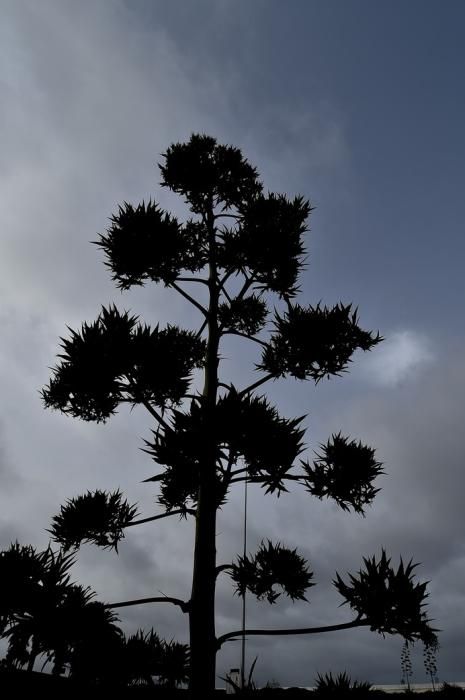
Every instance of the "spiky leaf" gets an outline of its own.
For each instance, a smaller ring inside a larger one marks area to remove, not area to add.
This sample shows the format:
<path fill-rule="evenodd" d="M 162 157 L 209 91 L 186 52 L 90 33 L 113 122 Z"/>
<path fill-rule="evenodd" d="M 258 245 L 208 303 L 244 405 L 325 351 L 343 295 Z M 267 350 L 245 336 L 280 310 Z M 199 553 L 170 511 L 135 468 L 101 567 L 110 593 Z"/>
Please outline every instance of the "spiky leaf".
<path fill-rule="evenodd" d="M 160 661 L 157 675 L 160 683 L 167 688 L 174 688 L 180 684 L 187 683 L 189 678 L 190 662 L 190 649 L 188 645 L 177 642 L 173 640 L 167 641 L 163 640 L 161 647 Z"/>
<path fill-rule="evenodd" d="M 122 657 L 122 671 L 124 675 L 126 684 L 137 684 L 142 682 L 146 684 L 150 684 L 152 677 L 158 674 L 160 665 L 162 642 L 157 634 L 152 629 L 148 632 L 139 630 L 125 639 Z"/>
<path fill-rule="evenodd" d="M 336 694 L 342 697 L 348 694 L 359 698 L 366 697 L 370 697 L 371 684 L 367 682 L 353 681 L 346 672 L 340 673 L 333 677 L 331 671 L 329 674 L 317 675 L 314 691 L 314 694 L 319 697 L 334 697 Z"/>

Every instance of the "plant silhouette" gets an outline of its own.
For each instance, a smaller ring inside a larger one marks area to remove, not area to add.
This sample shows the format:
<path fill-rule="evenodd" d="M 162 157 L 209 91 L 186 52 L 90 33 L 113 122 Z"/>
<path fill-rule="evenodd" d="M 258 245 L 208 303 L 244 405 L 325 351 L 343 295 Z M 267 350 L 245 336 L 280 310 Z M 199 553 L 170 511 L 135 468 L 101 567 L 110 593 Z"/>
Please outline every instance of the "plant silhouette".
<path fill-rule="evenodd" d="M 73 554 L 54 553 L 50 547 L 40 553 L 30 546 L 21 546 L 16 543 L 0 553 L 0 589 L 1 607 L 0 616 L 2 636 L 8 639 L 7 663 L 18 668 L 25 665 L 32 671 L 36 657 L 41 656 L 53 664 L 52 673 L 59 675 L 64 672 L 65 666 L 73 663 L 73 655 L 80 646 L 89 645 L 92 640 L 100 644 L 111 635 L 122 635 L 115 623 L 116 615 L 101 603 L 93 600 L 94 594 L 90 589 L 71 583 L 69 571 L 74 561 Z"/>
<path fill-rule="evenodd" d="M 339 674 L 334 678 L 331 672 L 323 676 L 319 673 L 315 681 L 314 695 L 318 697 L 335 696 L 343 697 L 352 695 L 358 697 L 369 697 L 371 693 L 372 687 L 369 682 L 352 681 L 351 677 L 345 672 Z"/>
<path fill-rule="evenodd" d="M 227 564 L 216 563 L 216 520 L 218 508 L 226 503 L 231 486 L 246 481 L 261 486 L 266 494 L 285 494 L 288 484 L 299 484 L 317 499 L 331 498 L 344 510 L 362 514 L 378 492 L 373 482 L 383 469 L 372 448 L 341 434 L 332 435 L 311 458 L 303 459 L 304 417 L 286 418 L 258 391 L 268 382 L 286 378 L 317 383 L 345 372 L 356 350 L 370 351 L 382 338 L 360 327 L 357 310 L 350 303 L 331 306 L 298 304 L 299 278 L 305 263 L 304 235 L 312 208 L 304 198 L 265 192 L 257 171 L 236 148 L 219 144 L 213 137 L 195 134 L 188 142 L 172 144 L 163 156 L 160 185 L 181 196 L 191 213 L 184 223 L 151 200 L 135 206 L 124 202 L 110 220 L 109 229 L 96 240 L 117 288 L 124 290 L 150 282 L 161 283 L 183 297 L 200 316 L 195 332 L 172 325 L 150 327 L 134 316 L 113 306 L 103 308 L 97 319 L 62 339 L 62 352 L 43 396 L 45 406 L 86 421 L 105 422 L 124 404 L 144 407 L 155 421 L 154 431 L 144 448 L 157 465 L 157 472 L 145 481 L 158 484 L 161 512 L 137 521 L 136 509 L 116 493 L 90 492 L 67 501 L 53 521 L 50 533 L 65 548 L 77 548 L 83 541 L 115 549 L 128 527 L 171 516 L 196 519 L 191 592 L 187 600 L 162 597 L 108 604 L 112 608 L 155 602 L 175 604 L 188 616 L 190 643 L 190 689 L 204 694 L 215 689 L 215 654 L 226 641 L 241 636 L 241 630 L 215 636 L 215 588 L 218 575 L 229 574 L 239 595 L 248 592 L 273 604 L 282 593 L 294 600 L 305 600 L 315 576 L 304 558 L 286 544 L 263 541 L 257 552 Z M 411 641 L 431 632 L 424 608 L 425 584 L 414 582 L 412 563 L 394 570 L 384 550 L 378 558 L 364 559 L 364 568 L 346 582 L 337 574 L 334 584 L 355 615 L 349 622 L 321 627 L 246 630 L 246 635 L 307 634 L 365 626 L 382 634 L 399 634 Z M 220 349 L 228 335 L 250 341 L 260 353 L 255 368 L 259 378 L 247 387 L 236 387 L 224 375 Z M 192 389 L 194 371 L 203 373 L 203 389 Z"/>
<path fill-rule="evenodd" d="M 16 543 L 0 553 L 0 592 L 1 596 L 0 633 L 9 642 L 4 668 L 26 668 L 31 671 L 37 658 L 44 658 L 43 669 L 50 662 L 53 676 L 68 672 L 70 677 L 86 683 L 124 686 L 140 683 L 154 685 L 153 676 L 157 676 L 159 685 L 173 687 L 186 681 L 189 665 L 189 651 L 187 646 L 171 641 L 162 640 L 152 631 L 145 633 L 141 630 L 126 638 L 117 624 L 117 617 L 108 606 L 94 600 L 94 593 L 89 589 L 70 582 L 69 570 L 74 562 L 73 554 L 54 553 L 50 547 L 39 553 L 32 546 L 21 546 Z"/>

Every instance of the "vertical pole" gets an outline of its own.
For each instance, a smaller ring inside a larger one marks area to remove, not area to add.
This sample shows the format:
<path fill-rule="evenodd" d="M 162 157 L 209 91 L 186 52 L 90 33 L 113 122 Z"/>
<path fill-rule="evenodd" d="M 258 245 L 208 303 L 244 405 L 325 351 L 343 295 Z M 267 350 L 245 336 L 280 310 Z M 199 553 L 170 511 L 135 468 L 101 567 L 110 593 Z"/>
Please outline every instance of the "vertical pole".
<path fill-rule="evenodd" d="M 246 591 L 244 591 L 242 603 L 242 631 L 241 654 L 241 687 L 244 691 L 245 685 L 245 635 L 246 613 Z M 247 494 L 248 472 L 246 472 L 246 478 L 244 484 L 244 510 L 243 555 L 245 559 L 247 552 Z"/>

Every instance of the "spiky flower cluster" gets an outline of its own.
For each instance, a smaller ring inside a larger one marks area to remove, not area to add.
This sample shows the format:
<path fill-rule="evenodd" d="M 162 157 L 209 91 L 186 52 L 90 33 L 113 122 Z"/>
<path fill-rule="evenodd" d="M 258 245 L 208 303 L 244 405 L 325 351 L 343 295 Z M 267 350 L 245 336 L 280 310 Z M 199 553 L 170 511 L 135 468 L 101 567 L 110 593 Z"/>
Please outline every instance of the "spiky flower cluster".
<path fill-rule="evenodd" d="M 266 399 L 248 395 L 241 395 L 232 386 L 227 393 L 218 400 L 213 423 L 209 418 L 200 399 L 191 401 L 190 412 L 173 411 L 170 425 L 167 429 L 154 431 L 154 440 L 146 443 L 146 450 L 158 464 L 165 467 L 164 474 L 153 478 L 161 483 L 160 502 L 168 509 L 187 507 L 188 500 L 196 502 L 200 471 L 205 461 L 209 434 L 214 430 L 217 438 L 217 481 L 218 503 L 222 501 L 235 475 L 246 471 L 249 479 L 261 484 L 267 492 L 286 491 L 284 480 L 292 468 L 297 457 L 303 449 L 303 430 L 299 428 L 302 418 L 288 419 L 280 417 L 277 411 Z M 240 459 L 244 466 L 238 473 L 232 469 Z"/>
<path fill-rule="evenodd" d="M 124 529 L 130 525 L 136 516 L 137 506 L 131 506 L 119 490 L 112 493 L 96 490 L 68 500 L 61 508 L 60 513 L 52 518 L 52 526 L 49 531 L 54 541 L 63 546 L 64 550 L 78 547 L 84 542 L 89 542 L 101 547 L 117 549 L 119 541 L 124 537 Z"/>
<path fill-rule="evenodd" d="M 277 377 L 289 375 L 301 380 L 313 379 L 317 384 L 322 378 L 339 375 L 346 370 L 352 355 L 359 348 L 365 351 L 369 350 L 381 341 L 381 337 L 361 329 L 358 324 L 357 309 L 353 310 L 351 305 L 338 304 L 332 308 L 319 305 L 305 307 L 289 304 L 287 312 L 282 316 L 276 314 L 274 323 L 276 331 L 264 351 L 259 369 L 268 372 Z"/>
<path fill-rule="evenodd" d="M 348 510 L 352 507 L 354 511 L 363 514 L 365 506 L 371 503 L 379 489 L 374 488 L 373 483 L 374 479 L 383 473 L 382 464 L 376 460 L 374 449 L 361 443 L 343 436 L 339 433 L 331 437 L 326 444 L 321 445 L 321 451 L 311 466 L 308 462 L 301 461 L 305 475 L 304 481 L 309 492 L 320 499 L 326 497 L 331 498 L 344 510 Z"/>
<path fill-rule="evenodd" d="M 188 389 L 194 368 L 203 367 L 206 344 L 193 333 L 169 325 L 161 331 L 158 326 L 152 329 L 139 323 L 137 316 L 130 316 L 128 312 L 120 313 L 114 305 L 103 309 L 96 321 L 90 324 L 84 323 L 80 332 L 71 330 L 71 339 L 62 339 L 61 364 L 56 367 L 52 378 L 42 394 L 45 405 L 84 420 L 98 422 L 107 420 L 122 402 L 134 404 L 152 402 L 157 406 L 162 407 L 179 404 Z"/>
<path fill-rule="evenodd" d="M 275 586 L 280 586 L 283 592 L 292 600 L 306 600 L 305 595 L 306 590 L 316 584 L 312 583 L 313 573 L 308 568 L 306 560 L 298 554 L 296 549 L 290 549 L 278 543 L 274 545 L 269 539 L 266 543 L 262 542 L 256 554 L 252 556 L 240 556 L 231 568 L 230 575 L 235 584 L 237 593 L 243 597 L 247 589 L 260 600 L 266 599 L 270 604 L 274 604 L 281 594 L 275 590 Z"/>
<path fill-rule="evenodd" d="M 426 590 L 427 582 L 415 582 L 413 572 L 417 565 L 410 562 L 405 566 L 401 558 L 397 571 L 391 565 L 391 560 L 387 556 L 383 549 L 378 562 L 375 557 L 363 559 L 365 569 L 359 571 L 357 575 L 349 574 L 349 583 L 345 583 L 337 573 L 334 586 L 343 597 L 346 604 L 366 621 L 372 631 L 376 631 L 383 635 L 387 634 L 398 634 L 408 641 L 429 639 L 432 631 L 424 609 L 427 596 Z"/>

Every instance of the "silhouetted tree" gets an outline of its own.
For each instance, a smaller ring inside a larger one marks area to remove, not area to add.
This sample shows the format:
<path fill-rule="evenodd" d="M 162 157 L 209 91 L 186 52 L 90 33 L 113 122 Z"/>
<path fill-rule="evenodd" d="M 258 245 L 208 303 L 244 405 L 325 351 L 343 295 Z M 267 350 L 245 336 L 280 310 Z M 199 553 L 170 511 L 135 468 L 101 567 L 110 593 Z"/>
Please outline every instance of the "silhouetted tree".
<path fill-rule="evenodd" d="M 189 648 L 185 645 L 161 639 L 152 631 L 145 633 L 141 630 L 126 638 L 117 624 L 117 616 L 103 603 L 93 600 L 94 594 L 90 589 L 71 583 L 69 571 L 74 561 L 72 554 L 54 553 L 50 547 L 40 553 L 30 546 L 21 546 L 17 542 L 0 553 L 0 636 L 8 641 L 8 649 L 3 668 L 25 668 L 32 672 L 37 657 L 44 659 L 43 667 L 51 662 L 53 675 L 68 673 L 70 677 L 87 683 L 122 686 L 140 683 L 154 685 L 153 676 L 157 677 L 159 685 L 170 687 L 186 682 L 189 663 Z"/>
<path fill-rule="evenodd" d="M 97 240 L 116 285 L 123 291 L 150 281 L 160 283 L 182 295 L 201 315 L 197 330 L 184 330 L 174 325 L 150 327 L 114 306 L 103 308 L 96 321 L 85 324 L 63 341 L 59 361 L 43 394 L 45 405 L 86 421 L 105 422 L 122 403 L 144 406 L 157 424 L 145 448 L 161 470 L 145 481 L 158 483 L 162 513 L 137 521 L 136 510 L 118 493 L 91 492 L 65 503 L 50 529 L 55 540 L 66 547 L 77 547 L 83 540 L 115 549 L 126 527 L 174 515 L 195 517 L 192 588 L 189 601 L 163 597 L 116 604 L 112 607 L 150 602 L 170 602 L 189 615 L 191 665 L 190 686 L 193 691 L 208 691 L 215 687 L 215 654 L 225 641 L 241 635 L 239 630 L 216 637 L 214 600 L 217 575 L 228 571 L 240 596 L 247 591 L 274 604 L 281 590 L 293 600 L 305 600 L 306 591 L 313 585 L 313 573 L 298 552 L 279 543 L 263 542 L 256 555 L 239 557 L 233 564 L 216 565 L 216 516 L 232 485 L 246 481 L 260 485 L 268 495 L 285 493 L 288 482 L 299 483 L 318 499 L 331 498 L 342 508 L 362 514 L 377 492 L 372 482 L 383 470 L 372 448 L 340 434 L 333 435 L 311 461 L 298 458 L 304 450 L 302 418 L 284 418 L 257 390 L 267 382 L 287 377 L 316 382 L 345 372 L 355 350 L 371 350 L 382 338 L 359 327 L 357 312 L 350 303 L 330 307 L 297 303 L 298 279 L 304 265 L 304 235 L 312 206 L 303 198 L 265 192 L 257 172 L 237 148 L 221 145 L 209 136 L 193 135 L 187 143 L 173 144 L 162 157 L 161 185 L 182 196 L 192 215 L 183 223 L 151 200 L 135 206 L 125 202 L 112 217 L 108 230 Z M 356 617 L 341 625 L 287 630 L 246 630 L 248 635 L 311 633 L 362 626 L 411 639 L 422 637 L 430 629 L 424 610 L 425 584 L 414 583 L 411 564 L 393 569 L 384 551 L 379 559 L 365 559 L 365 568 L 345 583 L 338 574 L 334 583 Z M 220 366 L 221 344 L 229 334 L 254 342 L 262 354 L 255 367 L 260 376 L 251 386 L 236 388 L 224 377 Z M 190 389 L 195 369 L 203 372 L 203 388 L 197 392 Z M 270 312 L 270 295 L 274 295 L 275 313 Z M 199 297 L 191 293 L 194 288 L 203 290 Z"/>
<path fill-rule="evenodd" d="M 30 546 L 21 546 L 16 543 L 0 553 L 0 635 L 8 640 L 7 662 L 13 666 L 32 670 L 37 657 L 41 656 L 53 664 L 53 673 L 59 675 L 72 664 L 73 655 L 78 647 L 106 640 L 112 635 L 123 635 L 115 624 L 116 615 L 100 603 L 91 599 L 95 596 L 91 590 L 70 582 L 69 570 L 73 563 L 72 554 L 55 553 L 50 547 L 40 553 Z"/>

